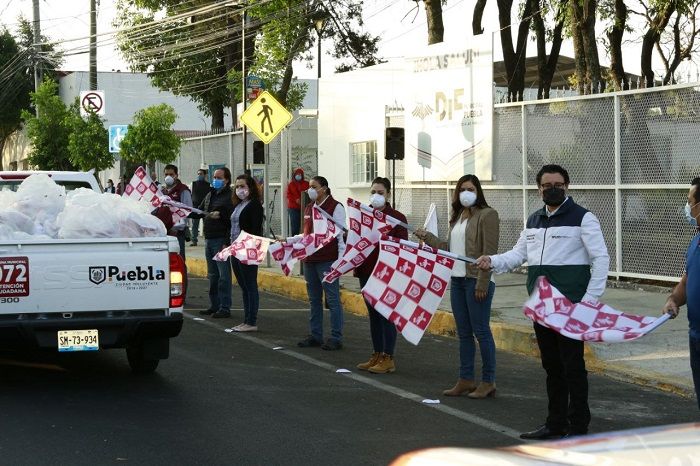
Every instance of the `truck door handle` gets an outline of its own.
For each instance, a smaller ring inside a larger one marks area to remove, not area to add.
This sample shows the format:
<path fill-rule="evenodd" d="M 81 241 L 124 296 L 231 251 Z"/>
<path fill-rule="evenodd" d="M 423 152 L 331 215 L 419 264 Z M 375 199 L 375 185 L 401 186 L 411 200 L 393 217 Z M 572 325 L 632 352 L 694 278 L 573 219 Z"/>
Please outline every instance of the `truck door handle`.
<path fill-rule="evenodd" d="M 156 246 L 147 246 L 142 248 L 145 250 L 152 250 L 159 251 L 168 250 L 168 246 L 162 245 L 158 245 Z"/>

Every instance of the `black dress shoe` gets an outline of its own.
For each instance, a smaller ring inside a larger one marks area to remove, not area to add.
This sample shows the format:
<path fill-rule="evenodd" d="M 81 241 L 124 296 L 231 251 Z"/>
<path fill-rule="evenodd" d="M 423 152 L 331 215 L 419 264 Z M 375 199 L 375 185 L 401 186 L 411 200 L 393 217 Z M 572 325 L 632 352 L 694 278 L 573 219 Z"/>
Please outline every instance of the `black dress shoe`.
<path fill-rule="evenodd" d="M 575 429 L 571 428 L 567 434 L 562 437 L 563 438 L 568 438 L 584 436 L 588 434 L 587 430 Z"/>
<path fill-rule="evenodd" d="M 299 347 L 316 347 L 321 346 L 322 343 L 314 338 L 313 336 L 309 335 L 304 339 L 298 342 L 297 345 Z"/>
<path fill-rule="evenodd" d="M 216 311 L 212 309 L 205 309 L 207 310 L 203 310 L 199 311 L 199 314 L 202 315 L 210 315 L 215 313 Z"/>
<path fill-rule="evenodd" d="M 329 351 L 338 350 L 342 349 L 343 346 L 341 342 L 337 340 L 333 339 L 328 339 L 321 347 L 321 349 Z"/>
<path fill-rule="evenodd" d="M 569 433 L 565 430 L 558 430 L 550 429 L 545 423 L 536 429 L 532 431 L 523 433 L 520 436 L 521 439 L 532 440 L 540 440 L 557 439 L 561 439 Z"/>
<path fill-rule="evenodd" d="M 218 311 L 212 315 L 212 318 L 230 318 L 232 313 L 220 310 Z"/>

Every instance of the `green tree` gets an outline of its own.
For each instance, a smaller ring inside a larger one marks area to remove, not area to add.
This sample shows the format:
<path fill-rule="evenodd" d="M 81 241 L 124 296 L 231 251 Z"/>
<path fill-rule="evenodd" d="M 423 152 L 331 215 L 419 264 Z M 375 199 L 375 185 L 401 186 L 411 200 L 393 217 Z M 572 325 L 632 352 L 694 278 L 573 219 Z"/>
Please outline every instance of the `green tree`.
<path fill-rule="evenodd" d="M 66 125 L 69 129 L 68 150 L 71 163 L 80 170 L 86 171 L 93 169 L 100 171 L 112 167 L 114 163 L 114 155 L 109 152 L 108 133 L 104 126 L 104 120 L 93 112 L 85 119 L 80 116 L 78 98 L 75 102 L 70 108 L 66 120 Z"/>
<path fill-rule="evenodd" d="M 129 125 L 127 133 L 120 145 L 120 154 L 126 162 L 147 163 L 152 163 L 156 161 L 164 163 L 170 163 L 178 157 L 181 139 L 170 129 L 178 117 L 173 108 L 166 104 L 162 104 L 154 106 L 148 107 L 137 112 L 134 116 L 133 123 Z"/>
<path fill-rule="evenodd" d="M 224 127 L 224 107 L 231 107 L 234 122 L 236 103 L 242 100 L 242 18 L 244 11 L 248 18 L 245 24 L 245 74 L 256 74 L 264 79 L 267 86 L 283 104 L 295 109 L 300 105 L 306 90 L 304 85 L 294 82 L 293 63 L 298 60 L 311 61 L 313 45 L 318 41 L 313 22 L 320 15 L 327 19 L 322 38 L 335 45 L 331 55 L 342 61 L 337 71 L 345 71 L 378 63 L 376 56 L 378 39 L 360 31 L 362 24 L 361 2 L 357 0 L 339 0 L 322 2 L 318 0 L 272 0 L 237 6 L 234 1 L 214 3 L 204 0 L 119 0 L 116 26 L 122 30 L 118 37 L 118 45 L 133 70 L 148 73 L 155 87 L 190 97 L 200 104 L 200 108 L 212 117 L 212 127 Z"/>
<path fill-rule="evenodd" d="M 8 30 L 3 29 L 0 35 L 0 62 L 2 66 L 0 73 L 0 153 L 1 155 L 6 138 L 13 132 L 19 128 L 21 121 L 21 110 L 29 109 L 30 101 L 29 94 L 34 85 L 27 66 L 29 56 L 26 52 L 22 52 L 18 43 Z M 0 156 L 0 170 L 2 170 L 2 160 Z"/>
<path fill-rule="evenodd" d="M 22 120 L 21 111 L 30 109 L 30 92 L 34 89 L 33 66 L 33 60 L 39 60 L 47 76 L 55 76 L 55 67 L 62 62 L 62 55 L 56 52 L 52 46 L 45 46 L 41 55 L 37 57 L 33 52 L 33 37 L 30 23 L 24 18 L 20 16 L 18 20 L 18 32 L 15 37 L 5 28 L 0 29 L 0 153 L 1 153 L 7 137 L 19 128 Z M 0 157 L 0 171 L 4 168 Z M 46 37 L 42 37 L 43 41 L 47 41 Z"/>
<path fill-rule="evenodd" d="M 36 92 L 30 94 L 31 101 L 34 106 L 40 108 L 39 116 L 35 116 L 31 111 L 22 110 L 21 116 L 25 123 L 27 134 L 32 143 L 32 149 L 28 158 L 31 165 L 43 170 L 72 170 L 76 168 L 71 161 L 68 148 L 70 131 L 69 122 L 69 110 L 57 94 L 58 84 L 54 81 L 49 79 L 44 81 Z"/>
<path fill-rule="evenodd" d="M 212 117 L 211 128 L 224 128 L 224 108 L 231 105 L 232 96 L 226 85 L 228 71 L 236 67 L 240 69 L 241 56 L 240 49 L 240 27 L 237 34 L 234 25 L 237 16 L 233 9 L 204 0 L 118 0 L 117 13 L 114 25 L 122 30 L 117 37 L 118 46 L 133 71 L 147 73 L 154 86 L 194 100 L 202 112 Z M 248 57 L 252 57 L 253 44 L 250 40 L 249 51 Z M 166 15 L 161 21 L 155 19 Z"/>

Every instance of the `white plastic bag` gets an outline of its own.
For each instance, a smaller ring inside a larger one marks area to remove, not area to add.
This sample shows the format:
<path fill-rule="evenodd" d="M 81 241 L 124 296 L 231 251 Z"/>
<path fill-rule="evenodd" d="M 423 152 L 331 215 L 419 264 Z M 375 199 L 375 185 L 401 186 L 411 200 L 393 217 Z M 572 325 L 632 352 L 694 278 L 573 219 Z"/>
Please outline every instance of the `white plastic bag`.
<path fill-rule="evenodd" d="M 85 188 L 80 188 L 69 193 L 64 210 L 58 217 L 58 238 L 128 238 L 165 236 L 166 232 L 162 222 L 150 214 L 151 206 L 147 203 L 112 194 L 101 194 Z"/>
<path fill-rule="evenodd" d="M 57 234 L 56 218 L 63 209 L 65 205 L 66 197 L 66 192 L 64 187 L 57 184 L 46 174 L 33 174 L 26 178 L 20 185 L 17 190 L 16 195 L 15 208 L 32 219 L 35 224 L 35 234 L 45 234 L 53 237 Z"/>

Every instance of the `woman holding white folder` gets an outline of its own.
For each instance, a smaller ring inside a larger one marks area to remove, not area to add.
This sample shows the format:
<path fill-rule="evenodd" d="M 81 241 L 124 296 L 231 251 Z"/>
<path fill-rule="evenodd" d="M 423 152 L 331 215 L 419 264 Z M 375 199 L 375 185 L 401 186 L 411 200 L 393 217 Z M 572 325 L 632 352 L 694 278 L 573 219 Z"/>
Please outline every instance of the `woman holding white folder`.
<path fill-rule="evenodd" d="M 471 398 L 480 399 L 495 396 L 495 344 L 489 323 L 491 306 L 496 284 L 491 280 L 491 272 L 479 270 L 475 265 L 457 260 L 452 271 L 450 294 L 451 304 L 459 339 L 460 363 L 459 378 L 455 386 L 442 393 L 448 396 L 458 396 L 466 394 Z M 487 204 L 478 178 L 474 175 L 464 175 L 457 181 L 452 201 L 452 210 L 447 241 L 443 241 L 422 228 L 416 230 L 415 235 L 430 246 L 448 250 L 453 253 L 474 258 L 497 253 L 499 234 L 499 214 Z M 476 349 L 474 338 L 478 341 L 482 362 L 482 374 L 480 384 L 476 382 L 474 361 Z"/>

